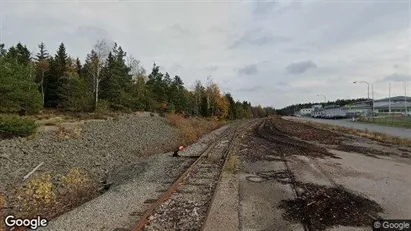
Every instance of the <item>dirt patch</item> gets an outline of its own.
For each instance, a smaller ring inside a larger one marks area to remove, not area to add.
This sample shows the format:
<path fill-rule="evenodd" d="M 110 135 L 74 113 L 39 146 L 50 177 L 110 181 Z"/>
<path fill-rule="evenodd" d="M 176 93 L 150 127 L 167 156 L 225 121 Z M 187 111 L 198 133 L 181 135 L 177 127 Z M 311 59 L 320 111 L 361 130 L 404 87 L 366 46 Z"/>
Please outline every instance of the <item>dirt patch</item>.
<path fill-rule="evenodd" d="M 253 162 L 261 160 L 266 160 L 271 159 L 276 162 L 275 156 L 282 157 L 293 155 L 301 155 L 324 158 L 325 157 L 330 157 L 337 158 L 335 155 L 329 152 L 324 148 L 308 142 L 297 139 L 286 134 L 277 127 L 282 126 L 287 126 L 285 125 L 278 125 L 286 120 L 276 119 L 273 120 L 268 120 L 255 127 L 254 131 L 243 139 L 241 144 L 242 148 L 239 153 L 242 156 L 248 160 Z M 254 148 L 252 150 L 247 147 L 249 146 Z"/>
<path fill-rule="evenodd" d="M 339 188 L 333 188 L 311 184 L 296 183 L 296 187 L 302 192 L 298 199 L 290 200 L 285 200 L 280 203 L 279 207 L 285 210 L 283 217 L 288 220 L 296 222 L 300 222 L 310 230 L 324 230 L 329 227 L 340 225 L 345 226 L 355 226 L 353 227 L 369 226 L 374 218 L 378 218 L 379 217 L 378 213 L 384 212 L 380 205 L 373 201 L 358 195 L 353 194 Z"/>
<path fill-rule="evenodd" d="M 330 131 L 322 129 L 317 128 L 306 124 L 301 123 L 297 123 L 292 121 L 282 119 L 279 117 L 274 117 L 270 120 L 273 122 L 273 126 L 278 130 L 290 136 L 294 136 L 306 141 L 317 141 L 323 144 L 340 144 L 344 137 L 337 133 Z"/>
<path fill-rule="evenodd" d="M 371 157 L 378 158 L 378 155 L 383 156 L 388 156 L 392 154 L 392 153 L 382 151 L 374 149 L 361 146 L 351 145 L 345 144 L 341 144 L 334 148 L 335 149 L 340 151 L 351 152 L 360 153 Z"/>

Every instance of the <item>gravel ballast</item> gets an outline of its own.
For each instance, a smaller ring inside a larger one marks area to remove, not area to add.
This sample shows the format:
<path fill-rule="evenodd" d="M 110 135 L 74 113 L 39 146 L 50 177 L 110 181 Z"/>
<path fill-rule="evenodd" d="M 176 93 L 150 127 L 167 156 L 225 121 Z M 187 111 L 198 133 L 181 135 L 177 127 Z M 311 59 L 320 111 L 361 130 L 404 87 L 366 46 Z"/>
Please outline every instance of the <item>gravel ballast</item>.
<path fill-rule="evenodd" d="M 165 118 L 150 115 L 146 113 L 140 113 L 120 116 L 106 120 L 79 122 L 65 126 L 80 133 L 78 137 L 58 137 L 59 128 L 55 126 L 41 128 L 48 131 L 39 132 L 35 137 L 4 140 L 0 140 L 0 191 L 6 191 L 10 187 L 22 182 L 24 176 L 39 164 L 45 162 L 35 173 L 49 172 L 53 175 L 58 174 L 65 174 L 70 168 L 79 168 L 86 169 L 91 175 L 97 179 L 104 177 L 124 165 L 137 162 L 143 157 L 155 153 L 167 151 L 178 144 L 179 134 L 176 128 L 169 126 Z"/>

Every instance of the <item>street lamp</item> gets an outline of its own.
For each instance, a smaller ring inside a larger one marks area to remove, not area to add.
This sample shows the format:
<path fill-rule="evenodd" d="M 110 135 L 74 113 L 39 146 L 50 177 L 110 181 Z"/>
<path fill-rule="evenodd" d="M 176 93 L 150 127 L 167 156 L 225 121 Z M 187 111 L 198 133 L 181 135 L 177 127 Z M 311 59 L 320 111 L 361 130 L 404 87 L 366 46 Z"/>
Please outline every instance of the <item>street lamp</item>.
<path fill-rule="evenodd" d="M 366 81 L 354 81 L 353 84 L 359 83 L 363 83 L 367 84 L 367 89 L 368 99 L 370 99 L 370 94 L 369 89 L 370 83 Z M 371 84 L 372 90 L 372 117 L 374 117 L 374 95 L 373 84 Z"/>
<path fill-rule="evenodd" d="M 365 81 L 354 81 L 353 84 L 359 83 L 363 83 L 367 84 L 367 94 L 368 92 L 367 97 L 368 95 L 367 99 L 370 99 L 369 88 L 369 84 L 370 86 L 369 82 Z"/>

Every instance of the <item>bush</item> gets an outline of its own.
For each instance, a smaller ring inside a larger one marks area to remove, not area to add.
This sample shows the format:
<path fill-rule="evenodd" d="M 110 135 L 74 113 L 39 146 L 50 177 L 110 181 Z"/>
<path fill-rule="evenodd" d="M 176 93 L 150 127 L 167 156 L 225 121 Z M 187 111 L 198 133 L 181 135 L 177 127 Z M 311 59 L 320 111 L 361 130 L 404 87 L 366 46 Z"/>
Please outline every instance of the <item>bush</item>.
<path fill-rule="evenodd" d="M 4 116 L 0 116 L 0 137 L 2 138 L 23 137 L 28 136 L 34 133 L 35 133 L 37 126 L 33 120 L 16 116 L 10 116 L 2 115 Z"/>
<path fill-rule="evenodd" d="M 179 129 L 181 137 L 181 141 L 183 145 L 188 145 L 193 143 L 203 135 L 223 125 L 223 123 L 216 121 L 209 121 L 205 119 L 201 118 L 185 118 L 181 115 L 175 114 L 167 114 L 166 118 L 169 124 Z"/>

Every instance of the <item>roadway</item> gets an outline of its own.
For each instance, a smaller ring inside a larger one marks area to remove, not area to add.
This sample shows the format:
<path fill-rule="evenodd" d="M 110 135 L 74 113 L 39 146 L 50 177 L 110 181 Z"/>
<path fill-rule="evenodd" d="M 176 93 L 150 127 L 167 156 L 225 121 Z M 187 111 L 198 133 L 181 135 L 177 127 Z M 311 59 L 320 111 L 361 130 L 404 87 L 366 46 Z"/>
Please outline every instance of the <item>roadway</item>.
<path fill-rule="evenodd" d="M 411 141 L 411 129 L 402 128 L 398 127 L 394 127 L 384 126 L 372 124 L 357 122 L 352 122 L 351 120 L 347 119 L 334 120 L 332 119 L 319 119 L 308 117 L 287 117 L 298 120 L 315 122 L 333 125 L 349 128 L 363 130 L 367 130 L 371 132 L 377 132 L 406 139 L 410 139 Z"/>

